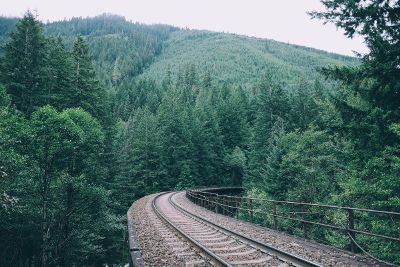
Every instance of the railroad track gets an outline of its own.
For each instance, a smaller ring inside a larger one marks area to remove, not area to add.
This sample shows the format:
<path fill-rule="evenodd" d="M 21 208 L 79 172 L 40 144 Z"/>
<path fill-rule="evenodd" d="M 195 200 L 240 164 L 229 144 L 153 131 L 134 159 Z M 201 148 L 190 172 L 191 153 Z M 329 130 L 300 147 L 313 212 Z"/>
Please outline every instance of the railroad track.
<path fill-rule="evenodd" d="M 292 254 L 286 252 L 237 233 L 215 224 L 184 209 L 173 201 L 173 196 L 177 193 L 165 193 L 159 195 L 153 199 L 152 206 L 154 211 L 163 222 L 186 242 L 195 249 L 198 255 L 202 257 L 204 262 L 198 262 L 198 264 L 192 264 L 192 266 L 205 266 L 209 265 L 220 266 L 277 266 L 281 267 L 288 266 L 322 266 Z"/>

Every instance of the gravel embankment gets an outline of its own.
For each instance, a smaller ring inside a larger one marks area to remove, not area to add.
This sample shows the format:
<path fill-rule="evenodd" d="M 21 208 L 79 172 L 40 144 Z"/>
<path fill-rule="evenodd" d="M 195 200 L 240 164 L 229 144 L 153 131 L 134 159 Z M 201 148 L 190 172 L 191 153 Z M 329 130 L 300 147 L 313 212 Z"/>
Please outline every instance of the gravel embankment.
<path fill-rule="evenodd" d="M 285 251 L 302 257 L 309 260 L 320 264 L 324 266 L 347 266 L 385 266 L 374 261 L 355 254 L 311 241 L 296 237 L 291 236 L 268 228 L 262 228 L 253 224 L 238 220 L 212 212 L 193 203 L 187 199 L 184 192 L 180 192 L 173 197 L 174 201 L 185 209 L 186 209 L 215 223 L 246 236 L 263 242 Z"/>
<path fill-rule="evenodd" d="M 183 266 L 187 267 L 194 266 L 198 267 L 203 266 L 207 266 L 199 255 L 195 253 L 188 243 L 183 241 L 157 217 L 152 208 L 152 201 L 157 194 L 153 194 L 142 198 L 136 201 L 129 210 L 128 215 L 133 221 L 136 231 L 136 236 L 140 244 L 145 265 L 151 267 L 176 267 Z"/>
<path fill-rule="evenodd" d="M 162 222 L 152 213 L 151 202 L 155 195 L 150 195 L 140 199 L 134 203 L 128 215 L 132 217 L 136 230 L 136 234 L 141 246 L 143 258 L 146 266 L 184 266 L 183 262 L 178 259 L 170 247 L 165 244 L 165 241 L 158 232 L 154 225 Z"/>

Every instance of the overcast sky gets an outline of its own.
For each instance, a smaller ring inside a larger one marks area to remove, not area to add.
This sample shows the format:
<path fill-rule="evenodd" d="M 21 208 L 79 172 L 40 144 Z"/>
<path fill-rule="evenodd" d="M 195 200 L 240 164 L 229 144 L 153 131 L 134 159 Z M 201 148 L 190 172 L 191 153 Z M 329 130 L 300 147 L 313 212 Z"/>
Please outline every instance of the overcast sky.
<path fill-rule="evenodd" d="M 90 17 L 104 13 L 111 13 L 125 16 L 129 20 L 148 24 L 160 23 L 195 29 L 203 29 L 228 32 L 273 39 L 280 41 L 303 45 L 347 55 L 353 55 L 352 50 L 363 53 L 367 50 L 361 38 L 356 38 L 352 40 L 346 38 L 341 30 L 337 31 L 335 25 L 323 25 L 322 21 L 311 19 L 305 12 L 315 10 L 323 10 L 319 0 L 140 0 L 24 0 L 0 0 L 0 14 L 8 16 L 22 16 L 27 9 L 37 10 L 40 19 L 45 22 L 74 17 Z"/>

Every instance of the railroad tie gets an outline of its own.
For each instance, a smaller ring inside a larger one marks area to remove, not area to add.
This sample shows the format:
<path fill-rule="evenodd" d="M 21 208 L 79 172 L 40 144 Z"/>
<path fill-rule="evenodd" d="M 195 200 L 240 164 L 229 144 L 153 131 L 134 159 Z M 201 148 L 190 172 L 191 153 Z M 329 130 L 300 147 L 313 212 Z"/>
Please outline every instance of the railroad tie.
<path fill-rule="evenodd" d="M 249 255 L 258 251 L 255 249 L 251 249 L 246 251 L 240 252 L 230 252 L 217 254 L 222 257 L 235 256 L 242 256 Z"/>
<path fill-rule="evenodd" d="M 205 262 L 202 260 L 199 260 L 195 261 L 190 261 L 185 263 L 185 266 L 188 267 L 195 267 L 200 265 L 204 265 Z"/>
<path fill-rule="evenodd" d="M 213 250 L 214 252 L 227 251 L 233 251 L 231 252 L 238 250 L 239 250 L 246 247 L 246 245 L 242 244 L 234 247 L 226 248 L 227 247 L 215 248 Z"/>
<path fill-rule="evenodd" d="M 237 261 L 231 262 L 232 265 L 242 265 L 255 264 L 259 264 L 267 262 L 271 260 L 272 258 L 271 256 L 267 256 L 262 258 L 249 260 Z"/>

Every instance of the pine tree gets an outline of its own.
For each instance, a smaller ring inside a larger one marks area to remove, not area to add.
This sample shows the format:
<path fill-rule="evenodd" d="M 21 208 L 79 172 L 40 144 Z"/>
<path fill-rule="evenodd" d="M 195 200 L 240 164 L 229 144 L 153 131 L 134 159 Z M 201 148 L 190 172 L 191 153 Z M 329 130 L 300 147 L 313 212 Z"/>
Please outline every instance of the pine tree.
<path fill-rule="evenodd" d="M 127 137 L 130 139 L 128 157 L 129 164 L 130 168 L 127 174 L 127 178 L 130 178 L 130 183 L 135 184 L 142 183 L 144 187 L 144 192 L 149 193 L 156 192 L 161 184 L 165 174 L 166 174 L 165 167 L 162 163 L 161 157 L 162 151 L 160 130 L 159 129 L 159 124 L 155 115 L 151 114 L 149 110 L 145 108 L 145 109 L 137 111 L 133 120 L 134 125 L 132 125 Z M 131 198 L 127 203 L 132 202 Z"/>
<path fill-rule="evenodd" d="M 236 146 L 245 148 L 248 136 L 248 126 L 247 122 L 248 102 L 247 98 L 241 88 L 233 88 L 221 87 L 217 96 L 215 92 L 211 92 L 211 102 L 216 106 L 217 116 L 222 138 L 223 145 L 227 154 L 230 154 Z"/>
<path fill-rule="evenodd" d="M 324 72 L 327 76 L 338 80 L 342 85 L 340 94 L 335 100 L 335 105 L 348 126 L 349 132 L 353 139 L 357 139 L 358 146 L 366 149 L 364 153 L 372 153 L 383 149 L 383 145 L 393 145 L 397 139 L 387 126 L 400 120 L 400 68 L 400 34 L 397 28 L 392 26 L 400 22 L 398 11 L 400 5 L 398 1 L 387 1 L 363 3 L 359 1 L 341 0 L 322 1 L 327 10 L 323 12 L 311 12 L 313 17 L 332 22 L 344 30 L 346 35 L 350 37 L 358 34 L 364 37 L 370 52 L 363 57 L 361 66 L 352 67 L 341 67 L 325 68 Z"/>
<path fill-rule="evenodd" d="M 347 36 L 352 37 L 357 34 L 365 38 L 366 43 L 370 51 L 362 57 L 361 65 L 350 67 L 338 67 L 324 68 L 323 73 L 327 76 L 339 82 L 339 90 L 327 106 L 330 110 L 324 112 L 325 117 L 330 121 L 324 123 L 331 132 L 336 132 L 354 144 L 354 149 L 341 185 L 341 190 L 337 197 L 340 201 L 352 205 L 382 209 L 399 210 L 399 202 L 397 196 L 399 192 L 399 187 L 395 186 L 399 171 L 397 148 L 400 142 L 396 126 L 400 119 L 400 68 L 400 34 L 396 25 L 400 23 L 399 11 L 400 5 L 399 1 L 362 1 L 340 0 L 324 0 L 323 4 L 327 10 L 322 12 L 311 12 L 312 16 L 333 23 L 344 30 Z M 365 239 L 371 242 L 364 242 L 377 255 L 381 255 L 394 262 L 399 263 L 399 256 L 400 245 L 389 242 L 379 247 L 373 239 Z M 368 218 L 375 221 L 370 227 L 380 231 L 394 229 L 393 222 L 382 221 L 375 215 Z M 328 112 L 336 116 L 326 116 Z"/>
<path fill-rule="evenodd" d="M 160 128 L 162 151 L 162 164 L 166 167 L 167 173 L 166 177 L 161 183 L 160 188 L 164 189 L 176 187 L 176 177 L 180 176 L 183 165 L 189 165 L 192 172 L 195 170 L 193 163 L 193 146 L 190 128 L 191 123 L 190 110 L 185 101 L 185 95 L 179 89 L 175 88 L 170 93 L 164 97 L 157 114 L 157 118 L 159 122 Z M 197 174 L 193 173 L 191 174 L 195 176 Z"/>
<path fill-rule="evenodd" d="M 294 91 L 291 95 L 290 100 L 291 107 L 290 122 L 294 128 L 297 128 L 303 131 L 305 131 L 309 126 L 315 118 L 317 114 L 317 107 L 316 103 L 314 99 L 316 97 L 316 93 L 311 85 L 306 80 L 301 80 L 298 86 L 296 86 Z"/>
<path fill-rule="evenodd" d="M 223 154 L 223 146 L 220 128 L 218 124 L 218 120 L 217 113 L 211 102 L 211 92 L 207 89 L 202 88 L 197 96 L 195 105 L 191 114 L 191 132 L 193 147 L 193 161 L 195 165 L 195 169 L 196 177 L 193 176 L 194 184 L 199 185 L 217 185 L 223 183 L 223 174 L 221 166 L 223 164 L 222 160 Z"/>
<path fill-rule="evenodd" d="M 45 64 L 42 74 L 44 81 L 42 96 L 42 105 L 49 104 L 60 109 L 70 107 L 71 100 L 72 70 L 72 65 L 70 53 L 66 51 L 65 46 L 61 37 L 49 38 L 46 43 L 46 51 L 47 55 Z"/>
<path fill-rule="evenodd" d="M 231 173 L 229 178 L 231 178 L 226 180 L 224 184 L 238 185 L 242 185 L 243 181 L 243 178 L 246 165 L 246 156 L 242 149 L 238 148 L 240 147 L 235 147 L 231 154 L 227 154 L 224 159 L 224 163 L 226 164 L 228 168 Z"/>
<path fill-rule="evenodd" d="M 283 189 L 280 182 L 277 174 L 279 170 L 280 161 L 283 154 L 283 144 L 282 139 L 286 131 L 290 130 L 290 119 L 291 108 L 287 92 L 283 89 L 281 84 L 277 83 L 274 76 L 267 75 L 259 86 L 259 93 L 254 101 L 253 107 L 254 113 L 253 125 L 251 129 L 251 136 L 249 142 L 249 156 L 248 165 L 246 171 L 246 187 L 257 187 L 262 184 L 261 189 L 276 197 L 282 197 L 282 193 Z"/>
<path fill-rule="evenodd" d="M 274 81 L 272 76 L 266 76 L 259 87 L 259 92 L 253 101 L 252 108 L 254 118 L 252 122 L 251 138 L 250 143 L 253 158 L 252 163 L 257 164 L 263 161 L 263 158 L 268 150 L 268 141 L 271 135 L 272 130 L 276 122 L 279 121 L 282 123 L 287 124 L 289 115 L 290 107 L 287 94 L 283 89 L 282 86 Z"/>
<path fill-rule="evenodd" d="M 43 98 L 43 91 L 45 87 L 45 81 L 43 75 L 47 57 L 46 52 L 46 39 L 43 32 L 43 26 L 29 10 L 17 24 L 15 31 L 11 33 L 10 40 L 5 47 L 5 54 L 1 68 L 1 79 L 18 110 L 22 111 L 23 113 L 30 114 L 33 110 L 44 102 Z"/>
<path fill-rule="evenodd" d="M 82 37 L 79 36 L 74 43 L 72 55 L 73 59 L 72 60 L 73 68 L 71 102 L 67 105 L 70 107 L 81 107 L 103 123 L 104 123 L 105 113 L 107 111 L 107 107 L 105 103 L 106 97 L 105 90 L 101 87 L 94 70 L 88 46 Z"/>

